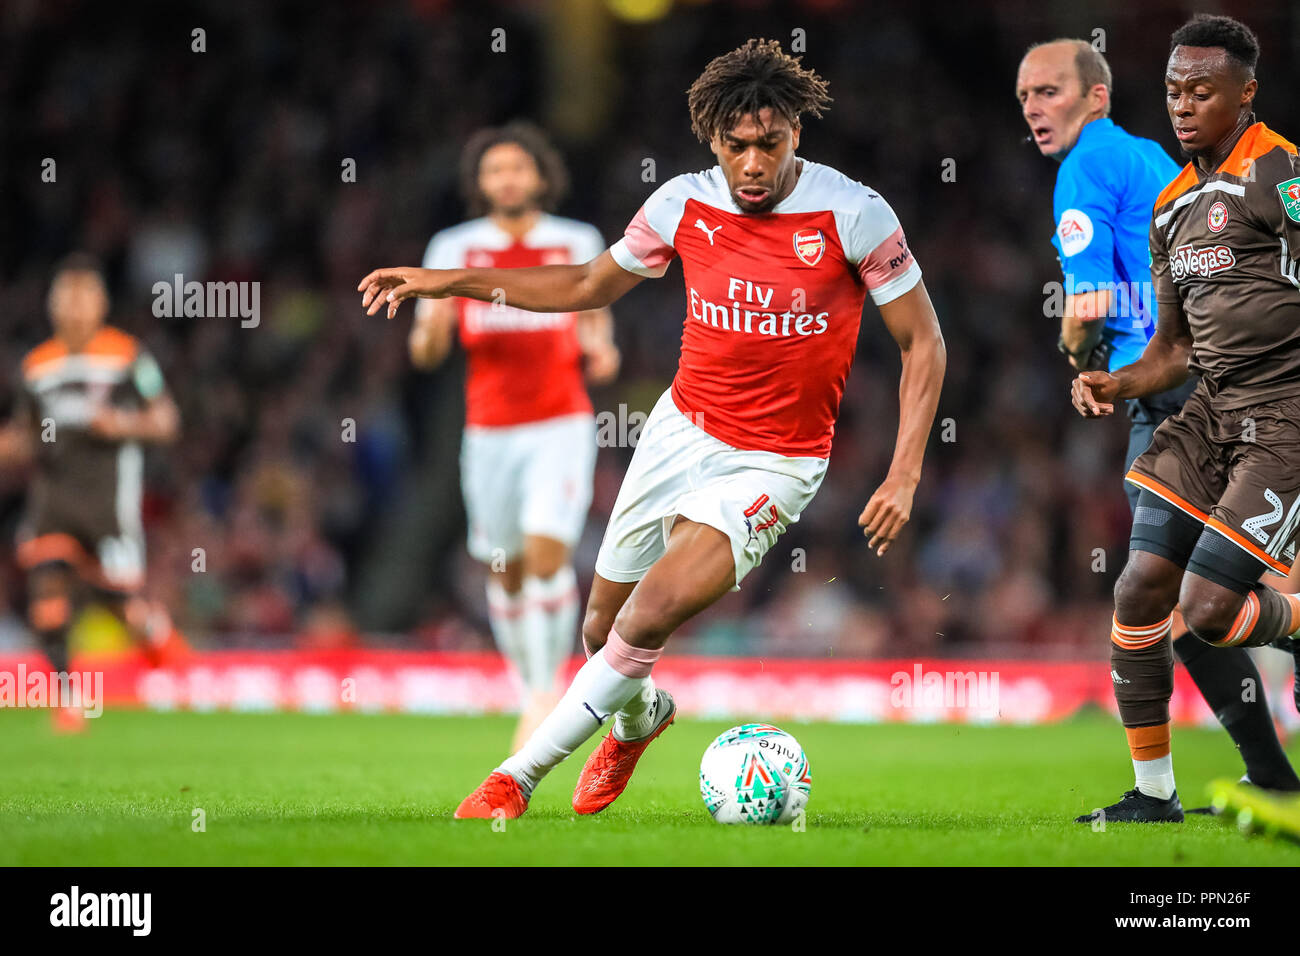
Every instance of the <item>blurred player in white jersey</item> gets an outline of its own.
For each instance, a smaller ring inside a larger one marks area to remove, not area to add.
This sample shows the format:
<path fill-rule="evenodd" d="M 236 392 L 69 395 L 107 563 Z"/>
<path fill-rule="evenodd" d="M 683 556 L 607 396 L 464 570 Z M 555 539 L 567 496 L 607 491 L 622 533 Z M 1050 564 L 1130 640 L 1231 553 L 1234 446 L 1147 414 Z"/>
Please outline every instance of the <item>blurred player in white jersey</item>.
<path fill-rule="evenodd" d="M 583 377 L 594 384 L 611 382 L 620 367 L 609 308 L 529 313 L 506 303 L 449 298 L 420 301 L 409 341 L 411 359 L 418 368 L 433 369 L 445 359 L 458 335 L 467 360 L 466 419 L 461 458 L 462 487 L 469 526 L 470 555 L 489 566 L 487 589 L 489 619 L 495 640 L 522 680 L 525 696 L 515 741 L 516 750 L 557 702 L 556 675 L 572 649 L 577 630 L 578 592 L 570 555 L 583 530 L 589 506 L 596 453 L 596 428 Z M 462 188 L 468 208 L 479 217 L 436 234 L 428 245 L 423 264 L 430 269 L 505 268 L 587 262 L 601 253 L 605 243 L 594 226 L 550 214 L 566 188 L 567 177 L 560 156 L 537 127 L 519 122 L 477 132 L 467 143 L 462 158 Z"/>
<path fill-rule="evenodd" d="M 858 337 L 865 297 L 870 294 L 901 353 L 900 417 L 891 467 L 857 519 L 871 548 L 882 555 L 908 520 L 947 360 L 938 322 L 899 221 L 880 194 L 827 166 L 796 157 L 803 113 L 819 115 L 829 102 L 826 82 L 770 41 L 753 40 L 709 63 L 688 96 L 693 129 L 718 160 L 711 170 L 674 177 L 653 193 L 613 247 L 583 265 L 512 269 L 379 269 L 362 280 L 363 306 L 393 315 L 403 298 L 461 296 L 490 301 L 496 290 L 516 307 L 539 311 L 590 309 L 610 304 L 646 278 L 662 277 L 675 257 L 681 259 L 687 295 L 679 371 L 644 426 L 602 543 L 582 633 L 589 657 L 556 707 L 522 748 L 499 766 L 456 810 L 456 817 L 519 816 L 540 780 L 613 715 L 614 727 L 583 767 L 572 803 L 578 813 L 597 813 L 621 794 L 642 751 L 672 722 L 676 705 L 649 677 L 669 637 L 680 625 L 736 587 L 810 503 L 825 475 L 839 403 Z"/>

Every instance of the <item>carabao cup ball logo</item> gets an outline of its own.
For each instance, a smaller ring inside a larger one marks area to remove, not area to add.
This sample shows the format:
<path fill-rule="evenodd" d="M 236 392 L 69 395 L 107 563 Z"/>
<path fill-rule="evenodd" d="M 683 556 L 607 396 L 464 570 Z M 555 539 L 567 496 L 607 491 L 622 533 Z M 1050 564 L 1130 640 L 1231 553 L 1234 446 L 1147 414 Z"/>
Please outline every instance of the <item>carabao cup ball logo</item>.
<path fill-rule="evenodd" d="M 797 230 L 793 235 L 793 244 L 796 255 L 802 262 L 809 266 L 816 266 L 826 250 L 826 241 L 822 232 L 818 229 Z"/>
<path fill-rule="evenodd" d="M 1213 232 L 1218 233 L 1226 226 L 1227 211 L 1226 206 L 1221 200 L 1213 204 L 1208 212 L 1207 221 L 1208 228 Z"/>

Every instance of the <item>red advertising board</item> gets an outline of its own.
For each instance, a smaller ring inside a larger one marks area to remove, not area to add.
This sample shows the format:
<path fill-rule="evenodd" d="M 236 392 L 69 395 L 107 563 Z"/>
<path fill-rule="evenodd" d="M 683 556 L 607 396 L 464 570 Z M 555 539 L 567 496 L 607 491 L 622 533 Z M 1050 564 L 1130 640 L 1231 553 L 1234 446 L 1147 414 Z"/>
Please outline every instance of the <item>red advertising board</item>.
<path fill-rule="evenodd" d="M 1104 662 L 922 659 L 856 660 L 667 656 L 655 667 L 656 682 L 672 691 L 682 714 L 707 718 L 857 722 L 951 722 L 1029 724 L 1064 719 L 1089 703 L 1115 712 L 1108 665 Z M 137 656 L 74 661 L 74 669 L 102 673 L 106 707 L 143 707 L 158 710 L 339 711 L 465 714 L 513 712 L 520 694 L 505 661 L 497 654 L 366 650 L 327 651 L 224 651 L 196 653 L 166 667 L 150 668 Z M 1213 716 L 1180 667 L 1173 702 L 1174 719 L 1180 723 L 1213 724 Z M 5 704 L 5 687 L 15 694 L 20 666 L 28 675 L 48 668 L 40 654 L 0 656 L 0 707 Z M 570 673 L 583 663 L 576 657 L 568 663 Z"/>

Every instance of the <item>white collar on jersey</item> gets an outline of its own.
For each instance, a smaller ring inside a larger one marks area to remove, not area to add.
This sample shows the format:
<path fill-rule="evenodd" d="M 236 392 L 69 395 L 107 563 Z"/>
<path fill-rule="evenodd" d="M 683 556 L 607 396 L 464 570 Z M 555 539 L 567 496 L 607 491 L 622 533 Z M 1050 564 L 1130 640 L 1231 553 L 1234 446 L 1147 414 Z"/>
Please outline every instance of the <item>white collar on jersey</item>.
<path fill-rule="evenodd" d="M 521 236 L 517 238 L 500 227 L 490 215 L 481 216 L 489 233 L 501 244 L 501 248 L 506 248 L 517 242 L 524 245 L 528 245 L 540 234 L 544 234 L 550 227 L 555 217 L 546 211 L 540 211 L 539 217 L 528 231 Z"/>
<path fill-rule="evenodd" d="M 797 158 L 799 174 L 794 187 L 789 194 L 765 214 L 776 214 L 805 211 L 798 206 L 802 196 L 807 190 L 805 185 L 818 164 L 802 158 Z M 736 204 L 721 167 L 717 164 L 711 172 L 715 174 L 716 181 L 722 194 L 726 197 L 729 211 L 745 215 L 751 214 L 743 210 Z"/>

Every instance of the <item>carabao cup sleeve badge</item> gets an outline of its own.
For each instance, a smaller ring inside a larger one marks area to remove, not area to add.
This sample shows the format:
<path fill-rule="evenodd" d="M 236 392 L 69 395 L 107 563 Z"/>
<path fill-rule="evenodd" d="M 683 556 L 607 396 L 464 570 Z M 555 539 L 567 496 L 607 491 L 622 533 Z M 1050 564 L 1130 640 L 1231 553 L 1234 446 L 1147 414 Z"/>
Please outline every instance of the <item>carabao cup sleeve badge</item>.
<path fill-rule="evenodd" d="M 1300 223 L 1300 176 L 1278 184 L 1277 189 L 1281 197 L 1284 208 L 1288 216 L 1292 221 Z"/>

